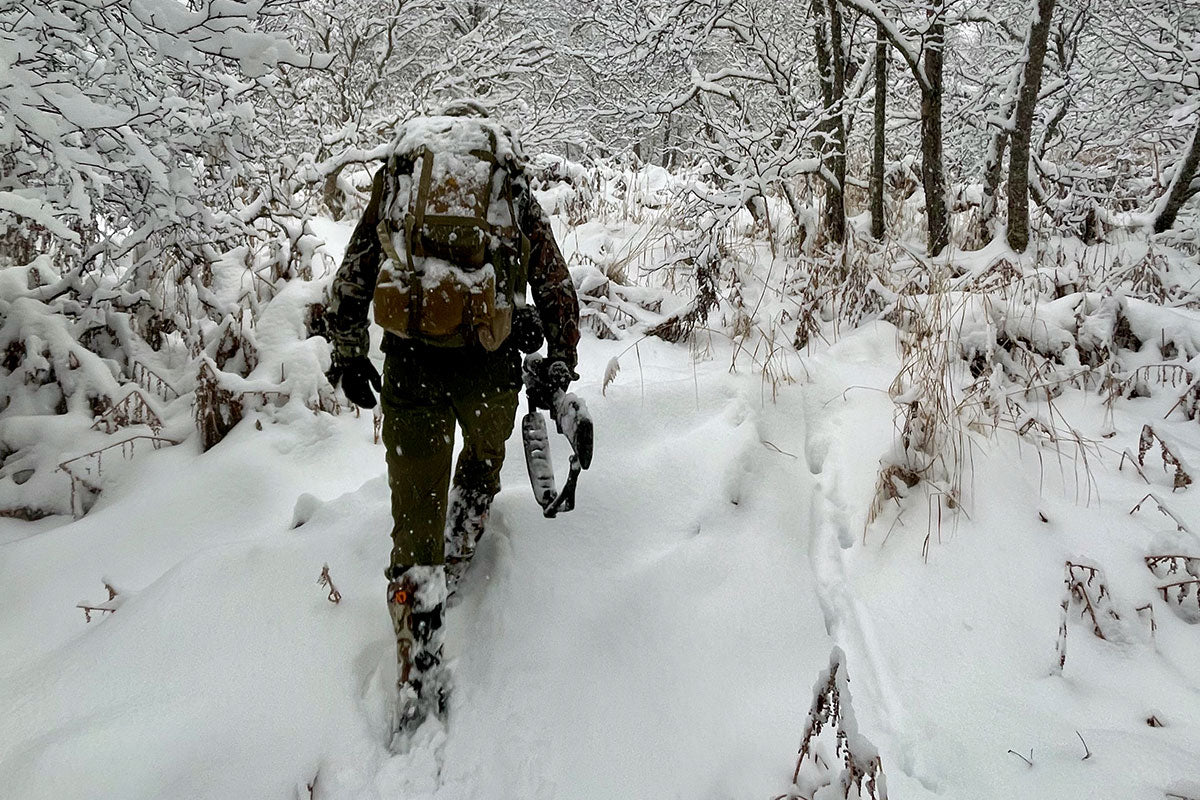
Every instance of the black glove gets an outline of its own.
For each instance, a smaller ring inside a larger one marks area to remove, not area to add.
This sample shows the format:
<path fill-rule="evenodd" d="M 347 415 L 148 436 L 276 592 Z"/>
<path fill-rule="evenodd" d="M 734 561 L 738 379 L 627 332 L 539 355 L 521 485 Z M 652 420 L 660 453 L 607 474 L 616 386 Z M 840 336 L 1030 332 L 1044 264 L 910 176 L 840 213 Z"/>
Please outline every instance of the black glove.
<path fill-rule="evenodd" d="M 571 381 L 578 378 L 563 358 L 545 358 L 537 354 L 531 354 L 525 358 L 523 369 L 528 398 L 533 407 L 551 410 L 554 394 L 558 391 L 566 391 Z"/>
<path fill-rule="evenodd" d="M 539 380 L 541 384 L 551 395 L 557 391 L 565 391 L 573 380 L 577 380 L 579 377 L 563 358 L 546 358 L 539 364 L 540 370 Z"/>
<path fill-rule="evenodd" d="M 335 359 L 332 367 L 327 376 L 330 382 L 336 388 L 339 382 L 344 393 L 349 400 L 356 405 L 365 408 L 372 408 L 378 403 L 372 390 L 381 391 L 381 376 L 369 359 L 363 355 L 340 362 Z"/>
<path fill-rule="evenodd" d="M 526 354 L 537 352 L 542 346 L 544 342 L 544 336 L 541 321 L 535 308 L 523 306 L 516 309 L 512 323 L 511 336 L 517 348 L 521 353 Z"/>

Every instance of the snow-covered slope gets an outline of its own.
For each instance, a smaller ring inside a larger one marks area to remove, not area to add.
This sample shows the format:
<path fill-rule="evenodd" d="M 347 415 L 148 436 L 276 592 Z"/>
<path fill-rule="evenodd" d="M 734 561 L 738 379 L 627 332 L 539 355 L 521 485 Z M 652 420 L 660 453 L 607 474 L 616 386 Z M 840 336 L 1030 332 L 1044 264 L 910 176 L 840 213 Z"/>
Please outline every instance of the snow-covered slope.
<path fill-rule="evenodd" d="M 810 509 L 813 565 L 831 636 L 846 650 L 859 726 L 881 750 L 892 798 L 924 797 L 983 798 L 1152 798 L 1168 792 L 1195 798 L 1200 763 L 1200 628 L 1181 619 L 1179 606 L 1162 598 L 1143 557 L 1157 553 L 1200 551 L 1200 541 L 1158 511 L 1152 499 L 1129 513 L 1149 491 L 1159 496 L 1182 519 L 1197 527 L 1200 505 L 1194 492 L 1171 493 L 1169 475 L 1147 468 L 1147 486 L 1129 466 L 1119 472 L 1121 447 L 1135 447 L 1143 418 L 1161 417 L 1170 402 L 1121 414 L 1107 423 L 1116 433 L 1108 443 L 1104 403 L 1095 395 L 1067 411 L 1071 419 L 1085 422 L 1079 435 L 1106 444 L 1083 460 L 1064 441 L 1062 457 L 1032 447 L 1010 434 L 971 437 L 968 507 L 954 515 L 918 503 L 883 516 L 863 534 L 880 458 L 891 439 L 892 404 L 885 392 L 899 367 L 892 327 L 881 322 L 858 332 L 808 364 L 817 380 L 797 392 L 796 416 L 804 418 L 805 454 L 820 486 L 804 503 Z M 1091 618 L 1073 601 L 1066 616 L 1066 660 L 1058 670 L 1066 561 L 1099 567 L 1119 620 L 1101 617 L 1107 641 L 1093 635 Z"/>
<path fill-rule="evenodd" d="M 1146 555 L 1200 555 L 1198 488 L 1176 491 L 1151 450 L 1143 477 L 1120 457 L 1136 448 L 1141 425 L 1168 412 L 1170 393 L 1121 401 L 1110 411 L 1094 392 L 1069 392 L 1056 401 L 1078 436 L 1040 449 L 1009 431 L 965 430 L 969 465 L 958 511 L 913 495 L 884 505 L 868 526 L 881 468 L 895 452 L 897 406 L 887 392 L 902 366 L 897 328 L 880 320 L 788 356 L 787 370 L 764 371 L 720 335 L 704 333 L 696 346 L 584 338 L 578 387 L 597 421 L 597 458 L 580 482 L 578 510 L 548 522 L 532 500 L 516 435 L 492 523 L 448 621 L 455 686 L 447 729 L 425 728 L 410 751 L 397 756 L 386 747 L 395 656 L 383 596 L 389 525 L 382 447 L 373 442 L 371 416 L 313 414 L 300 403 L 254 412 L 207 454 L 191 442 L 107 466 L 99 503 L 80 521 L 0 522 L 0 796 L 19 798 L 490 798 L 769 798 L 787 794 L 816 679 L 835 645 L 844 650 L 858 732 L 879 750 L 891 798 L 1200 797 L 1200 629 L 1145 565 Z M 1077 600 L 1068 603 L 1061 668 L 1067 562 L 1100 569 L 1088 597 L 1102 603 L 1100 640 Z M 593 248 L 592 264 L 619 258 L 629 231 L 563 235 L 565 251 Z M 1196 422 L 1177 418 L 1154 423 L 1189 464 L 1200 463 Z M 102 580 L 119 590 L 116 613 L 94 612 L 89 624 L 75 603 L 106 601 Z M 334 605 L 317 581 L 325 564 L 342 599 Z M 336 252 L 348 230 L 328 223 L 320 229 Z M 602 392 L 613 358 L 622 370 Z"/>
<path fill-rule="evenodd" d="M 555 521 L 544 520 L 529 491 L 519 453 L 507 463 L 495 521 L 450 618 L 456 686 L 447 737 L 395 758 L 386 751 L 386 709 L 395 668 L 382 592 L 389 526 L 381 449 L 372 445 L 370 419 L 314 417 L 256 430 L 250 421 L 208 455 L 168 451 L 145 456 L 84 520 L 5 545 L 2 579 L 18 600 L 3 616 L 4 662 L 0 766 L 13 797 L 282 797 L 316 778 L 319 797 L 423 797 L 440 784 L 444 797 L 740 796 L 781 787 L 808 701 L 808 686 L 829 650 L 803 545 L 806 533 L 787 498 L 806 477 L 800 461 L 763 445 L 762 406 L 756 382 L 711 361 L 693 369 L 687 350 L 660 344 L 640 347 L 646 385 L 627 377 L 601 397 L 595 380 L 617 345 L 592 343 L 585 352 L 580 392 L 590 400 L 600 434 L 595 463 L 581 483 L 579 509 Z M 130 595 L 116 613 L 85 623 L 76 599 L 104 599 L 101 576 Z M 302 526 L 290 530 L 292 503 L 305 491 L 327 499 Z M 316 580 L 325 562 L 343 599 L 334 606 Z"/>

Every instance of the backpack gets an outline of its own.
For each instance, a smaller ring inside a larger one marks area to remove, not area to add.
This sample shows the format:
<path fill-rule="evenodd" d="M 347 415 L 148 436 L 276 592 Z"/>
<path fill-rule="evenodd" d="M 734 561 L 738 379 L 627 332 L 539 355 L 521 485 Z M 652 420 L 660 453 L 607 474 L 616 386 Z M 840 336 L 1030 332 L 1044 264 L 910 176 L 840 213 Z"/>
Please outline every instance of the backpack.
<path fill-rule="evenodd" d="M 511 332 L 514 309 L 524 303 L 530 244 L 520 228 L 513 200 L 513 177 L 522 171 L 512 134 L 502 125 L 483 117 L 440 116 L 415 119 L 402 126 L 388 162 L 376 231 L 385 254 L 373 296 L 375 321 L 389 333 L 441 346 L 460 347 L 477 343 L 490 352 L 499 348 Z"/>

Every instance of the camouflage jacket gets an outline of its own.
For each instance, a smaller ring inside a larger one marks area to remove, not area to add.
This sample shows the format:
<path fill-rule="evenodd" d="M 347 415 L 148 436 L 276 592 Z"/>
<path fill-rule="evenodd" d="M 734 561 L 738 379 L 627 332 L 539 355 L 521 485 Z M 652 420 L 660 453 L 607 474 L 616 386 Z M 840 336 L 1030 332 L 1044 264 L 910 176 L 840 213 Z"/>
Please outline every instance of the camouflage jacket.
<path fill-rule="evenodd" d="M 574 369 L 579 336 L 579 307 L 575 289 L 564 259 L 555 241 L 549 221 L 530 190 L 527 175 L 512 175 L 513 200 L 521 229 L 530 240 L 530 262 L 528 266 L 528 285 L 541 320 L 551 358 L 562 358 Z M 384 256 L 376 229 L 387 167 L 383 166 L 374 175 L 370 200 L 349 241 L 345 255 L 332 287 L 332 295 L 326 318 L 336 360 L 343 361 L 368 354 L 368 314 L 377 278 Z M 384 335 L 384 352 L 395 352 L 412 348 L 412 340 L 403 340 L 389 333 Z"/>

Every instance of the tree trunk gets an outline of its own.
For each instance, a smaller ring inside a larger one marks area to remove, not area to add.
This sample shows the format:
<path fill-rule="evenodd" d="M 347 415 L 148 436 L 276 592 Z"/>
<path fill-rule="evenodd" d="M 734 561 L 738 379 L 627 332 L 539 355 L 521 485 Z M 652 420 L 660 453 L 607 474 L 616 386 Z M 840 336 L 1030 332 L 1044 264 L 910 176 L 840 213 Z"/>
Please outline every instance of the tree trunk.
<path fill-rule="evenodd" d="M 846 164 L 846 132 L 844 116 L 844 58 L 842 46 L 841 16 L 835 0 L 813 0 L 813 11 L 816 19 L 815 40 L 815 51 L 825 118 L 820 125 L 822 160 L 834 177 L 835 182 L 825 181 L 825 193 L 824 216 L 826 229 L 831 240 L 840 244 L 845 240 L 845 210 L 844 195 Z"/>
<path fill-rule="evenodd" d="M 999 116 L 1002 120 L 991 136 L 985 158 L 983 191 L 979 216 L 978 236 L 982 243 L 990 242 L 997 235 L 997 198 L 1004 171 L 1004 157 L 1008 147 L 1016 101 L 1020 89 L 1022 74 L 1014 69 L 1014 73 L 1002 98 L 1003 105 L 999 109 Z"/>
<path fill-rule="evenodd" d="M 1183 205 L 1197 190 L 1190 186 L 1200 170 L 1200 119 L 1198 121 L 1182 160 L 1177 166 L 1161 210 L 1156 216 L 1153 226 L 1154 233 L 1162 233 L 1172 227 L 1179 211 Z"/>
<path fill-rule="evenodd" d="M 845 53 L 843 48 L 842 15 L 836 0 L 828 0 L 828 9 L 830 17 L 831 50 L 833 73 L 833 95 L 835 106 L 833 171 L 838 182 L 833 228 L 836 233 L 835 241 L 839 243 L 844 242 L 846 223 L 845 200 L 847 152 L 847 138 L 845 99 Z"/>
<path fill-rule="evenodd" d="M 991 138 L 985 159 L 984 178 L 978 224 L 979 241 L 986 243 L 992 240 L 996 235 L 998 226 L 996 218 L 997 198 L 1003 174 L 1004 155 L 1007 149 L 1009 137 L 1009 129 L 1002 125 Z M 1011 113 L 1005 115 L 1006 119 L 1011 118 Z"/>
<path fill-rule="evenodd" d="M 875 239 L 881 240 L 885 234 L 884 221 L 884 172 L 888 45 L 882 25 L 877 23 L 876 53 L 874 79 L 874 128 L 871 181 L 870 191 L 871 233 Z"/>
<path fill-rule="evenodd" d="M 924 78 L 921 94 L 921 120 L 922 182 L 925 195 L 928 227 L 928 254 L 932 257 L 941 253 L 949 244 L 949 221 L 946 203 L 941 111 L 942 107 L 943 63 L 945 36 L 942 1 L 935 0 L 930 11 L 931 20 L 921 67 Z"/>
<path fill-rule="evenodd" d="M 665 168 L 669 170 L 673 167 L 673 160 L 671 151 L 672 141 L 673 119 L 673 114 L 669 113 L 667 114 L 662 146 L 662 156 L 659 163 Z"/>
<path fill-rule="evenodd" d="M 323 203 L 330 213 L 334 220 L 340 220 L 345 214 L 344 198 L 338 184 L 340 176 L 346 165 L 342 165 L 337 167 L 325 177 L 322 196 Z"/>
<path fill-rule="evenodd" d="M 1047 44 L 1054 8 L 1055 0 L 1036 0 L 1036 15 L 1031 24 L 1021 85 L 1016 106 L 1014 128 L 1011 135 L 1007 205 L 1008 244 L 1015 252 L 1024 252 L 1029 243 L 1029 177 L 1030 145 L 1034 113 L 1040 89 Z"/>
<path fill-rule="evenodd" d="M 941 115 L 945 37 L 944 0 L 931 0 L 927 7 L 928 26 L 922 39 L 920 56 L 914 52 L 914 46 L 889 25 L 888 19 L 877 6 L 864 0 L 837 0 L 877 20 L 877 31 L 887 36 L 898 49 L 916 78 L 921 90 L 921 147 L 922 157 L 921 176 L 925 197 L 928 226 L 928 252 L 931 257 L 940 254 L 949 244 L 949 218 L 946 204 Z M 821 0 L 813 0 L 815 9 Z"/>

